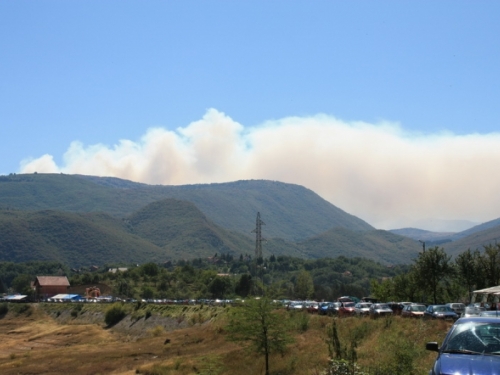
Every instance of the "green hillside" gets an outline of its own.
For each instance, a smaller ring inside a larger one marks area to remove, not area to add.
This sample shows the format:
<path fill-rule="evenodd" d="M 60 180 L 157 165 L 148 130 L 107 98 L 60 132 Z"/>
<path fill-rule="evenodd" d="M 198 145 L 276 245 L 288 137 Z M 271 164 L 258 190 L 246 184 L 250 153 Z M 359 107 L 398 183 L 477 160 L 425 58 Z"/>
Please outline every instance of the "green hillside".
<path fill-rule="evenodd" d="M 383 230 L 361 231 L 353 231 L 343 228 L 336 228 L 299 243 L 305 255 L 311 258 L 330 258 L 337 257 L 342 255 L 350 258 L 355 257 L 360 257 L 374 260 L 387 264 L 406 264 L 410 263 L 412 259 L 416 257 L 421 248 L 419 243 L 410 239 Z"/>
<path fill-rule="evenodd" d="M 439 246 L 443 247 L 448 254 L 455 256 L 467 250 L 467 249 L 476 250 L 476 249 L 483 250 L 483 246 L 496 244 L 500 242 L 500 226 L 495 226 L 481 231 L 473 232 L 467 236 L 459 239 L 455 241 L 446 243 Z"/>
<path fill-rule="evenodd" d="M 236 231 L 250 237 L 250 233 L 254 229 L 256 214 L 260 211 L 263 221 L 269 224 L 266 229 L 269 238 L 279 238 L 296 241 L 316 235 L 335 227 L 342 227 L 354 230 L 370 230 L 374 228 L 358 218 L 345 212 L 326 201 L 310 190 L 301 186 L 273 181 L 260 180 L 240 181 L 227 183 L 174 186 L 148 185 L 112 178 L 57 174 L 24 174 L 18 175 L 0 176 L 0 207 L 27 210 L 60 210 L 74 212 L 105 212 L 113 216 L 123 218 L 152 202 L 168 198 L 173 198 L 192 202 L 215 224 L 230 231 Z"/>
<path fill-rule="evenodd" d="M 170 199 L 153 202 L 126 218 L 129 230 L 141 237 L 164 249 L 175 258 L 207 257 L 219 253 L 224 253 L 236 255 L 253 253 L 254 245 L 251 239 L 245 236 L 227 231 L 210 222 L 196 206 L 190 202 Z"/>
<path fill-rule="evenodd" d="M 153 186 L 112 178 L 47 174 L 0 176 L 0 215 L 0 260 L 15 261 L 42 260 L 57 260 L 73 266 L 110 263 L 123 263 L 203 258 L 219 253 L 253 255 L 255 246 L 254 228 L 256 215 L 258 211 L 265 223 L 262 229 L 264 239 L 263 254 L 266 258 L 272 254 L 306 258 L 335 257 L 341 255 L 348 257 L 364 257 L 387 264 L 409 263 L 421 247 L 418 242 L 383 231 L 377 231 L 363 221 L 339 209 L 304 187 L 272 181 L 240 181 L 231 183 L 177 186 Z"/>
<path fill-rule="evenodd" d="M 0 260 L 18 262 L 34 260 L 49 260 L 58 261 L 71 266 L 88 266 L 93 264 L 142 262 L 151 261 L 161 262 L 167 259 L 167 255 L 164 250 L 150 242 L 128 232 L 121 220 L 102 213 L 80 214 L 50 210 L 31 212 L 8 210 L 0 210 Z"/>
<path fill-rule="evenodd" d="M 262 220 L 267 224 L 266 229 L 268 238 L 280 238 L 295 241 L 318 234 L 335 227 L 342 227 L 354 230 L 367 230 L 374 229 L 370 225 L 358 218 L 343 211 L 320 197 L 312 191 L 301 186 L 273 181 L 255 180 L 219 184 L 193 185 L 174 187 L 155 187 L 169 196 L 178 199 L 191 201 L 208 217 L 216 224 L 229 230 L 233 230 L 248 234 L 255 228 L 256 213 L 260 211 Z"/>

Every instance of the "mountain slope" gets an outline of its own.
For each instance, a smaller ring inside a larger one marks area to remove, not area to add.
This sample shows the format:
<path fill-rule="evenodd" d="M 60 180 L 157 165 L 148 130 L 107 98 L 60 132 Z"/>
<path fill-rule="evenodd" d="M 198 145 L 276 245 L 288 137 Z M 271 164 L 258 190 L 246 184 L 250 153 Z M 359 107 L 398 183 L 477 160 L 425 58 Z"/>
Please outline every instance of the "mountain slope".
<path fill-rule="evenodd" d="M 447 243 L 442 246 L 448 254 L 455 256 L 469 249 L 474 250 L 478 249 L 482 251 L 484 246 L 489 245 L 494 245 L 500 242 L 500 226 L 494 226 L 480 231 L 474 232 L 465 237 L 463 237 L 455 241 Z"/>
<path fill-rule="evenodd" d="M 334 257 L 342 255 L 348 257 L 362 257 L 388 264 L 406 264 L 410 263 L 412 259 L 416 257 L 421 248 L 419 243 L 408 238 L 394 234 L 388 231 L 381 230 L 363 231 L 353 231 L 343 228 L 335 228 L 324 233 L 301 242 L 299 244 L 306 255 L 313 258 Z"/>
<path fill-rule="evenodd" d="M 27 174 L 25 175 L 0 176 L 0 207 L 28 210 L 42 210 L 46 209 L 76 212 L 105 212 L 113 216 L 124 218 L 152 202 L 168 198 L 173 198 L 192 202 L 215 224 L 230 231 L 237 231 L 250 237 L 255 225 L 256 214 L 260 211 L 263 221 L 267 223 L 267 237 L 296 241 L 318 234 L 335 227 L 341 227 L 353 230 L 374 230 L 371 226 L 362 220 L 343 211 L 320 197 L 312 191 L 301 186 L 272 181 L 258 180 L 232 182 L 228 183 L 175 186 L 147 185 L 118 179 L 89 176 L 54 174 Z"/>
<path fill-rule="evenodd" d="M 164 261 L 166 257 L 165 251 L 159 247 L 135 235 L 128 233 L 122 221 L 105 214 L 94 213 L 88 214 L 81 214 L 50 210 L 30 212 L 7 210 L 0 210 L 0 260 L 17 262 L 33 260 L 56 260 L 72 266 L 88 266 L 93 264 L 142 262 L 149 261 Z"/>
<path fill-rule="evenodd" d="M 167 199 L 149 204 L 128 217 L 127 222 L 130 231 L 158 246 L 164 248 L 175 258 L 182 258 L 207 257 L 219 253 L 226 253 L 236 255 L 244 253 L 253 254 L 254 243 L 248 237 L 227 231 L 210 222 L 193 203 L 172 199 Z"/>
<path fill-rule="evenodd" d="M 500 219 L 496 219 L 457 233 L 441 233 L 433 232 L 412 228 L 407 228 L 391 230 L 392 233 L 401 235 L 412 239 L 425 241 L 427 247 L 438 246 L 444 248 L 450 254 L 455 256 L 469 249 L 474 250 L 478 249 L 482 250 L 484 246 L 496 243 L 500 241 Z"/>
<path fill-rule="evenodd" d="M 249 235 L 255 227 L 256 213 L 260 212 L 262 220 L 267 224 L 265 228 L 266 235 L 270 238 L 281 238 L 291 241 L 296 241 L 322 232 L 335 227 L 343 227 L 353 230 L 369 230 L 374 228 L 360 219 L 341 210 L 320 197 L 312 191 L 301 186 L 272 181 L 253 180 L 220 184 L 198 185 L 175 187 L 160 187 L 164 194 L 174 198 L 192 202 L 208 217 L 216 224 L 230 230 L 237 231 Z"/>
<path fill-rule="evenodd" d="M 458 240 L 465 237 L 484 231 L 491 228 L 500 227 L 500 218 L 498 218 L 475 226 L 462 232 L 456 233 L 452 236 L 451 235 L 451 240 L 454 241 Z"/>
<path fill-rule="evenodd" d="M 451 242 L 451 238 L 455 235 L 455 233 L 445 232 L 436 232 L 430 231 L 414 228 L 402 228 L 400 229 L 390 230 L 391 233 L 402 236 L 410 238 L 416 241 L 423 242 L 428 247 L 439 246 L 443 246 L 443 244 Z"/>

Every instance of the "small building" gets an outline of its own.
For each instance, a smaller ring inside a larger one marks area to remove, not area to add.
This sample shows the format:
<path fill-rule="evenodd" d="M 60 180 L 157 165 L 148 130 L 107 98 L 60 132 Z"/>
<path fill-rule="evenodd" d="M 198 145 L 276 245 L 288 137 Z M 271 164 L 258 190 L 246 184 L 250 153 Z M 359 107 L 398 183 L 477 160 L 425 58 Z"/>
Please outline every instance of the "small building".
<path fill-rule="evenodd" d="M 49 298 L 55 295 L 60 294 L 67 294 L 70 284 L 66 276 L 37 276 L 34 283 L 35 291 L 37 299 L 44 298 Z"/>

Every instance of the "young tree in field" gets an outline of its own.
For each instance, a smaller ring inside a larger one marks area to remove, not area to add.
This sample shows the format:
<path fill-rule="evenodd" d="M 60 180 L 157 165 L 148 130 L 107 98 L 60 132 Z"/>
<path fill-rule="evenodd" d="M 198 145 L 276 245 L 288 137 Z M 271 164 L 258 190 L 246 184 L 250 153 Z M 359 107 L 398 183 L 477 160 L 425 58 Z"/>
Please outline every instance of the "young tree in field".
<path fill-rule="evenodd" d="M 263 354 L 265 358 L 265 374 L 269 375 L 269 357 L 272 352 L 284 352 L 288 344 L 292 342 L 292 339 L 287 332 L 287 320 L 280 312 L 276 310 L 271 300 L 266 297 L 259 299 L 247 300 L 242 306 L 235 307 L 227 327 L 226 328 L 229 334 L 229 339 L 236 341 L 247 341 L 251 343 L 251 347 L 256 353 Z"/>
<path fill-rule="evenodd" d="M 432 297 L 433 303 L 436 304 L 438 300 L 438 290 L 442 281 L 454 275 L 454 268 L 451 262 L 451 255 L 447 255 L 443 248 L 436 247 L 429 249 L 425 252 L 420 253 L 415 263 L 416 277 L 418 284 L 423 286 L 423 289 L 429 293 Z"/>

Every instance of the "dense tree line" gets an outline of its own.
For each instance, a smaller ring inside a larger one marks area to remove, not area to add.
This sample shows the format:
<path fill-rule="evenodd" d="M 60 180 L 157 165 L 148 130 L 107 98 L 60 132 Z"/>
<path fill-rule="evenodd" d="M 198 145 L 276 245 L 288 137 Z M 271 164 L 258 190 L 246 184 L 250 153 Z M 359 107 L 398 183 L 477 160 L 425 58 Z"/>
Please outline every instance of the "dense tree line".
<path fill-rule="evenodd" d="M 110 286 L 114 294 L 125 298 L 168 299 L 232 298 L 265 295 L 277 299 L 300 299 L 333 300 L 344 295 L 361 297 L 371 295 L 382 300 L 413 301 L 432 303 L 463 300 L 469 300 L 471 291 L 500 284 L 500 245 L 488 245 L 482 251 L 469 249 L 453 259 L 442 248 L 434 247 L 420 253 L 411 265 L 388 266 L 363 258 L 340 257 L 311 260 L 282 256 L 254 260 L 248 255 L 215 254 L 211 258 L 174 261 L 158 264 L 152 262 L 139 265 L 129 265 L 125 272 L 109 272 L 111 265 L 105 265 L 92 272 L 88 269 L 70 270 L 65 265 L 55 262 L 0 263 L 0 293 L 14 292 L 25 293 L 29 292 L 29 283 L 38 275 L 67 275 L 72 286 L 104 283 Z"/>
<path fill-rule="evenodd" d="M 400 301 L 417 301 L 425 303 L 443 303 L 453 301 L 469 302 L 474 290 L 500 285 L 500 244 L 485 246 L 483 251 L 469 249 L 460 254 L 454 259 L 442 248 L 434 247 L 420 253 L 407 272 L 398 275 L 391 279 L 379 280 L 372 280 L 371 291 L 376 297 L 385 301 L 395 300 Z"/>
<path fill-rule="evenodd" d="M 230 298 L 263 295 L 265 290 L 271 298 L 333 300 L 342 295 L 355 295 L 360 296 L 369 294 L 370 278 L 394 277 L 408 268 L 404 266 L 389 267 L 364 258 L 351 258 L 341 257 L 329 259 L 306 260 L 292 257 L 276 256 L 257 260 L 248 255 L 243 254 L 235 257 L 229 254 L 216 254 L 208 259 L 199 258 L 191 260 L 171 261 L 161 264 L 151 262 L 141 265 L 128 265 L 126 271 L 113 273 L 108 270 L 117 266 L 104 265 L 92 272 L 88 269 L 71 270 L 58 263 L 33 262 L 27 263 L 0 263 L 0 278 L 5 292 L 24 292 L 36 275 L 67 275 L 72 286 L 104 283 L 112 287 L 114 294 L 127 298 L 168 298 L 172 299 L 201 298 Z M 19 276 L 19 284 L 12 281 Z"/>

